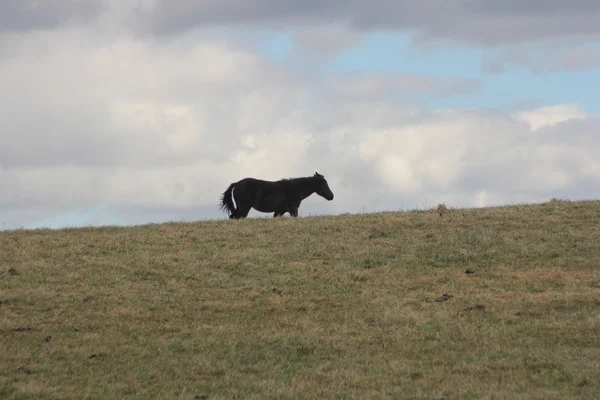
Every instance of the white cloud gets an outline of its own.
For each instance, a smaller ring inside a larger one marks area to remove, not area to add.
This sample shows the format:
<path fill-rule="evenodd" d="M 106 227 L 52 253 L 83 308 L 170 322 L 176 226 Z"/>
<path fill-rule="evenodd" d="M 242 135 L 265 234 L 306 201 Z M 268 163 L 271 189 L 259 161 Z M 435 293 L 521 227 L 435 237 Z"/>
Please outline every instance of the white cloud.
<path fill-rule="evenodd" d="M 529 124 L 532 130 L 537 130 L 541 128 L 555 125 L 561 122 L 577 119 L 584 119 L 588 116 L 586 112 L 580 109 L 577 105 L 568 104 L 566 105 L 548 106 L 528 111 L 521 112 L 516 114 L 516 118 Z"/>
<path fill-rule="evenodd" d="M 459 198 L 462 204 L 469 205 L 489 204 L 493 201 L 515 201 L 519 199 L 540 200 L 551 197 L 555 194 L 574 193 L 589 179 L 598 182 L 600 178 L 598 164 L 593 156 L 600 143 L 592 134 L 598 122 L 598 118 L 592 117 L 585 118 L 575 106 L 565 105 L 529 111 L 526 116 L 544 116 L 543 120 L 534 117 L 536 131 L 517 117 L 506 115 L 493 115 L 482 112 L 445 112 L 422 116 L 422 121 L 404 124 L 392 129 L 369 132 L 359 137 L 361 160 L 366 164 L 375 166 L 376 176 L 390 193 L 410 200 L 414 205 L 418 197 Z M 597 191 L 588 188 L 589 196 L 598 195 Z M 573 115 L 584 119 L 572 120 Z M 544 134 L 538 133 L 540 129 L 546 129 Z"/>
<path fill-rule="evenodd" d="M 228 150 L 237 140 L 236 120 L 227 117 L 245 106 L 247 93 L 261 89 L 260 82 L 270 78 L 277 85 L 277 76 L 253 54 L 216 42 L 199 42 L 186 50 L 128 39 L 111 39 L 99 42 L 86 36 L 84 31 L 33 34 L 21 43 L 19 53 L 0 62 L 0 72 L 4 78 L 1 89 L 5 95 L 0 98 L 1 127 L 4 134 L 1 140 L 0 156 L 5 166 L 72 164 L 83 165 L 155 165 L 163 163 L 192 161 L 200 157 L 226 159 Z M 38 53 L 41 42 L 50 50 Z"/>

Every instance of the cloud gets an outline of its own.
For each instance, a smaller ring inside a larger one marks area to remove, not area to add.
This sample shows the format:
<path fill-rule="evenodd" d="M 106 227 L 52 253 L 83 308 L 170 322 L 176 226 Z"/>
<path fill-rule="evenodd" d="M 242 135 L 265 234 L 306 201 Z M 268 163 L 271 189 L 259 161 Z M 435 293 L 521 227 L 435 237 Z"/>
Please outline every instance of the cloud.
<path fill-rule="evenodd" d="M 413 204 L 419 196 L 440 201 L 445 198 L 449 199 L 449 203 L 456 202 L 473 206 L 518 201 L 537 201 L 578 191 L 587 183 L 600 181 L 600 164 L 595 160 L 594 153 L 600 143 L 592 134 L 599 121 L 597 117 L 575 120 L 567 118 L 562 106 L 551 109 L 538 110 L 536 130 L 507 115 L 491 115 L 481 112 L 456 112 L 429 117 L 418 123 L 388 131 L 370 133 L 361 138 L 361 157 L 364 162 L 376 165 L 377 176 L 383 183 L 391 197 L 411 199 Z M 590 189 L 588 195 L 597 196 L 598 192 Z M 544 125 L 539 122 L 545 118 Z"/>
<path fill-rule="evenodd" d="M 582 110 L 578 107 L 574 105 L 560 105 L 558 106 L 547 106 L 532 110 L 516 113 L 515 117 L 529 124 L 532 130 L 536 131 L 542 128 L 555 125 L 565 121 L 586 119 L 588 117 L 587 113 Z"/>
<path fill-rule="evenodd" d="M 560 1 L 534 0 L 526 2 L 514 0 L 499 2 L 492 0 L 424 0 L 419 2 L 376 0 L 369 2 L 358 0 L 338 0 L 322 1 L 308 0 L 301 3 L 294 0 L 251 0 L 240 2 L 229 0 L 212 0 L 197 2 L 186 0 L 157 0 L 154 5 L 148 5 L 141 14 L 141 28 L 160 34 L 171 34 L 207 26 L 256 26 L 267 25 L 286 30 L 289 26 L 343 24 L 358 31 L 379 30 L 413 30 L 417 41 L 456 40 L 474 44 L 491 45 L 506 44 L 530 41 L 546 41 L 558 38 L 572 38 L 583 41 L 598 37 L 600 30 L 597 20 L 600 6 L 596 0 L 575 0 L 568 2 Z"/>
<path fill-rule="evenodd" d="M 79 23 L 87 21 L 96 17 L 107 8 L 107 4 L 101 0 L 3 0 L 0 4 L 0 32 L 28 31 L 35 29 L 43 30 L 56 28 L 64 24 Z"/>
<path fill-rule="evenodd" d="M 600 48 L 583 48 L 573 49 L 563 54 L 560 60 L 561 66 L 569 70 L 580 70 L 594 68 L 600 68 Z"/>
<path fill-rule="evenodd" d="M 578 71 L 600 67 L 600 48 L 593 46 L 558 46 L 548 45 L 533 49 L 525 47 L 518 47 L 507 50 L 498 51 L 486 56 L 483 61 L 483 71 L 491 73 L 504 73 L 511 67 L 522 67 L 534 74 L 545 74 L 563 70 L 572 71 Z"/>
<path fill-rule="evenodd" d="M 350 30 L 344 27 L 326 25 L 328 26 L 315 26 L 303 27 L 293 33 L 294 44 L 299 50 L 314 56 L 323 57 L 329 57 L 347 49 L 359 46 L 362 42 L 362 35 L 355 31 Z"/>
<path fill-rule="evenodd" d="M 365 98 L 387 96 L 431 95 L 440 98 L 457 94 L 462 94 L 471 93 L 479 88 L 479 83 L 475 80 L 464 78 L 438 78 L 424 75 L 412 74 L 361 73 L 351 73 L 333 79 L 332 85 L 333 89 L 342 96 L 347 96 L 365 99 Z"/>
<path fill-rule="evenodd" d="M 227 131 L 234 132 L 237 122 L 226 119 L 230 108 L 243 106 L 233 99 L 246 99 L 266 73 L 275 85 L 278 78 L 252 54 L 230 48 L 223 42 L 197 42 L 193 48 L 175 49 L 129 39 L 97 41 L 88 37 L 82 32 L 61 31 L 54 33 L 33 33 L 20 42 L 18 54 L 0 63 L 0 72 L 3 77 L 2 91 L 8 95 L 0 97 L 0 127 L 3 132 L 10 132 L 10 138 L 3 135 L 0 156 L 4 167 L 67 165 L 97 166 L 132 165 L 145 166 L 175 162 L 180 163 L 203 157 L 219 159 L 229 138 L 218 141 L 213 132 Z M 42 46 L 52 50 L 39 51 Z"/>

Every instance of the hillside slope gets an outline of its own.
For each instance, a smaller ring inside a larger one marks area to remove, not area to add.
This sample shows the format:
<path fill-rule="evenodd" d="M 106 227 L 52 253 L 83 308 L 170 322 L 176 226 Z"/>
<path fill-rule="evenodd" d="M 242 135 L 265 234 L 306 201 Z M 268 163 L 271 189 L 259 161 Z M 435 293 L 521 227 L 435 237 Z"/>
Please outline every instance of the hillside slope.
<path fill-rule="evenodd" d="M 185 399 L 266 398 L 457 398 L 600 398 L 600 202 L 553 201 L 543 204 L 464 210 L 406 212 L 300 218 L 232 220 L 120 227 L 0 232 L 0 398 L 181 398 Z"/>

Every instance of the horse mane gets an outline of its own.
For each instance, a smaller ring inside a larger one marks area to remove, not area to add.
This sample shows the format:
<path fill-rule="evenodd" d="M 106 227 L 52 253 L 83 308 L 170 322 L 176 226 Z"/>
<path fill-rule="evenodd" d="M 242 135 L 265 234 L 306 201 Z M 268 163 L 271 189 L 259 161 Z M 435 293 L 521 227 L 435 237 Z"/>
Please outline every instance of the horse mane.
<path fill-rule="evenodd" d="M 311 176 L 309 177 L 301 177 L 287 178 L 283 178 L 276 182 L 286 184 L 291 184 L 306 183 L 310 181 L 315 177 Z"/>

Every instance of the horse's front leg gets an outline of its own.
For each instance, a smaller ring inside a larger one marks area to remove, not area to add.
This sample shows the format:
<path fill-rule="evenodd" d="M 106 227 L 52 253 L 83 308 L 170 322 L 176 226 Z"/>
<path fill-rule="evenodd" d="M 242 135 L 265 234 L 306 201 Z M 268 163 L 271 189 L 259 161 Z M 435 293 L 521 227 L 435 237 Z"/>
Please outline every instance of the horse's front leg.
<path fill-rule="evenodd" d="M 299 205 L 298 203 L 290 203 L 288 209 L 288 211 L 292 217 L 298 217 L 298 213 Z"/>
<path fill-rule="evenodd" d="M 270 206 L 274 209 L 274 214 L 273 216 L 274 218 L 282 216 L 288 211 L 288 203 L 286 198 L 285 195 L 281 194 L 274 194 L 271 198 L 271 202 Z"/>

